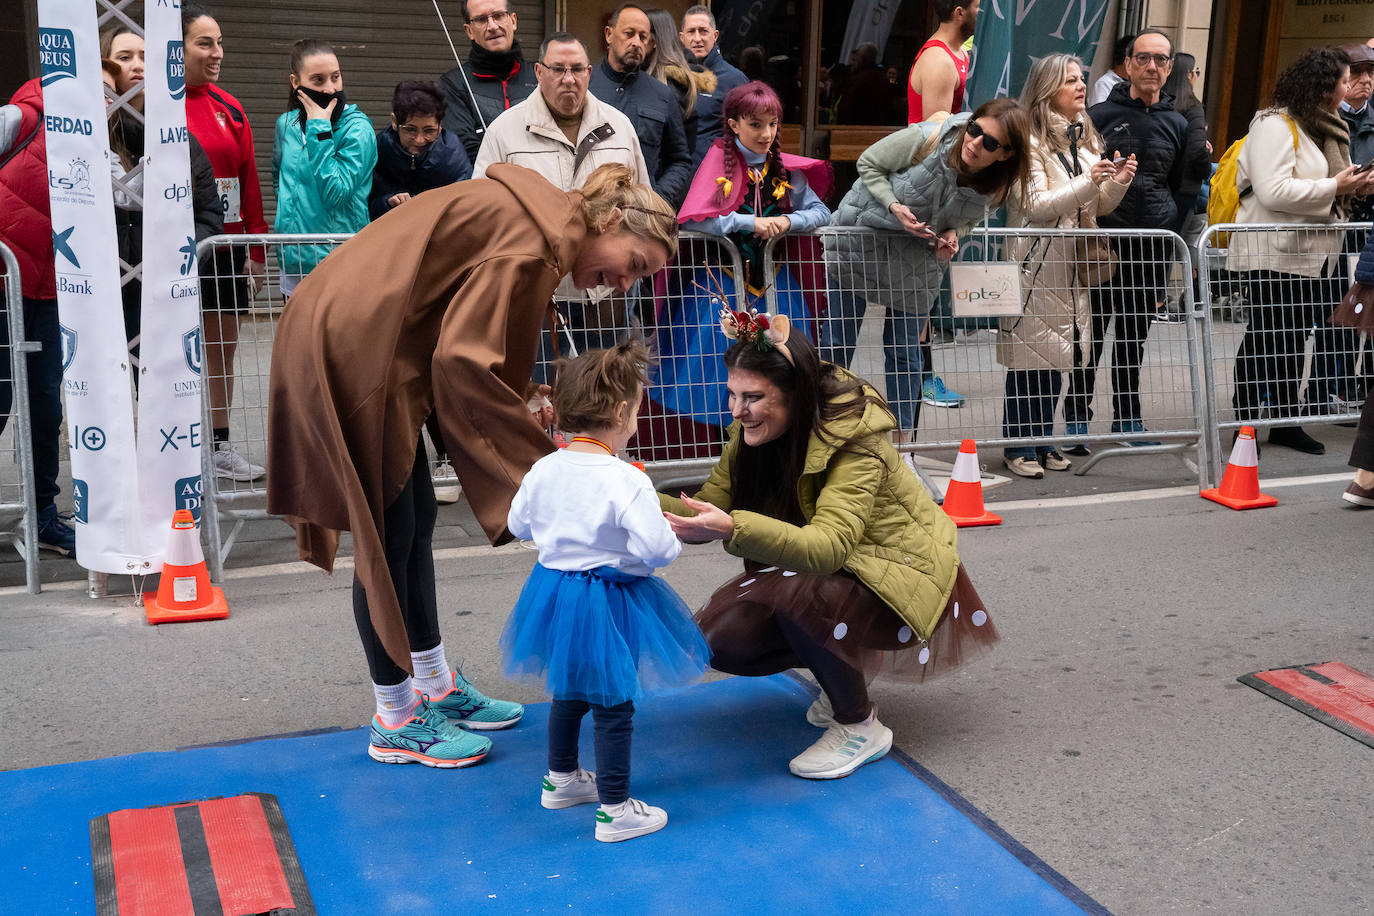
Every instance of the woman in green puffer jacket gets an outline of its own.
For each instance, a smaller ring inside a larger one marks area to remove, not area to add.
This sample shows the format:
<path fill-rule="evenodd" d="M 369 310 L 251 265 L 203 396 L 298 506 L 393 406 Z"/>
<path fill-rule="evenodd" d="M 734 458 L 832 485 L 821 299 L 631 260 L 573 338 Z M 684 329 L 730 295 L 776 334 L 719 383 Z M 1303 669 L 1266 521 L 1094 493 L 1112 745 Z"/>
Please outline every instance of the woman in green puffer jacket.
<path fill-rule="evenodd" d="M 738 313 L 724 319 L 725 332 L 737 340 L 724 355 L 733 420 L 721 458 L 695 498 L 660 497 L 669 521 L 681 539 L 692 544 L 720 539 L 728 552 L 745 560 L 745 572 L 720 587 L 697 617 L 713 651 L 712 667 L 737 675 L 766 676 L 794 667 L 810 668 L 824 691 L 806 717 L 827 732 L 790 764 L 791 773 L 806 778 L 838 778 L 889 751 L 893 732 L 878 721 L 866 685 L 877 672 L 920 680 L 953 667 L 997 641 L 997 634 L 957 555 L 955 524 L 938 507 L 889 441 L 895 421 L 886 403 L 867 382 L 821 360 L 805 335 L 791 333 L 785 317 Z"/>

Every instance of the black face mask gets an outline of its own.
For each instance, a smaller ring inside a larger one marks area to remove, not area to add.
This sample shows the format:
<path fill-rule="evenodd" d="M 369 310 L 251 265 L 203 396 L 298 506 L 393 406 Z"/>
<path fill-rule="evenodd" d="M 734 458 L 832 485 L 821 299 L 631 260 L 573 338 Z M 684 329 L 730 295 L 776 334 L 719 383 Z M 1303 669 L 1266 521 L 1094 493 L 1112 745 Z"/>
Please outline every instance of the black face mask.
<path fill-rule="evenodd" d="M 314 103 L 322 108 L 327 108 L 331 101 L 338 100 L 330 117 L 331 123 L 336 124 L 342 115 L 346 102 L 346 94 L 344 90 L 334 93 L 327 93 L 300 86 L 299 91 L 305 93 Z M 300 120 L 303 129 L 305 120 L 304 107 L 296 93 L 297 90 L 293 90 L 291 96 L 292 107 L 300 112 Z"/>

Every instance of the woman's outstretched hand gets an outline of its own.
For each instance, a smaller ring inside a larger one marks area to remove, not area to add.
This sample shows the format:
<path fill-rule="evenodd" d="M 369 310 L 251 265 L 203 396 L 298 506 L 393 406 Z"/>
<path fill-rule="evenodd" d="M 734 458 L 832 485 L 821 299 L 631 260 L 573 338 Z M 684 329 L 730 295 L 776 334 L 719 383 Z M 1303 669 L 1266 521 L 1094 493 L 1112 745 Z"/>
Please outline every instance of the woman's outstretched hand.
<path fill-rule="evenodd" d="M 734 531 L 734 525 L 732 517 L 711 503 L 694 499 L 683 493 L 679 495 L 684 504 L 698 513 L 695 517 L 686 517 L 664 512 L 664 516 L 676 536 L 685 543 L 705 543 L 717 540 L 725 540 L 731 537 Z"/>

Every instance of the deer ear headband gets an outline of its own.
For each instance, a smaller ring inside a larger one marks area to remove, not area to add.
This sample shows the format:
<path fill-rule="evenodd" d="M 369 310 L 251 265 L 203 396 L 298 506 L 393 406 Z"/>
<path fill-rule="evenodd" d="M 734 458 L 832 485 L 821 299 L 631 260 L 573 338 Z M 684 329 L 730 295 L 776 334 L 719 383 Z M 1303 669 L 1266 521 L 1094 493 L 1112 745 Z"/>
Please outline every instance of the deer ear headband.
<path fill-rule="evenodd" d="M 733 311 L 725 308 L 720 311 L 721 328 L 728 338 L 753 344 L 759 350 L 777 349 L 791 365 L 795 366 L 794 358 L 787 348 L 787 342 L 790 336 L 790 321 L 786 315 L 778 314 L 773 315 L 761 314 L 753 307 L 746 311 Z"/>

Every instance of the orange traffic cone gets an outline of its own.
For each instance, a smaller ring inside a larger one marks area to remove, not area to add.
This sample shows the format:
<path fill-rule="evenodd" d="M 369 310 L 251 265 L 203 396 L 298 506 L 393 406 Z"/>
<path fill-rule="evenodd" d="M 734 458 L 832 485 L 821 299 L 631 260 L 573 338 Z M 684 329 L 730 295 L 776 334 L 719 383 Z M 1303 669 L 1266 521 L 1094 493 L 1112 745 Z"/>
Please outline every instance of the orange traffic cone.
<path fill-rule="evenodd" d="M 1258 455 L 1253 428 L 1245 425 L 1240 431 L 1233 446 L 1220 487 L 1200 491 L 1203 498 L 1219 503 L 1235 510 L 1241 510 L 1274 506 L 1278 503 L 1277 498 L 1260 492 L 1258 473 Z"/>
<path fill-rule="evenodd" d="M 943 505 L 944 510 L 955 522 L 957 527 L 991 526 L 1001 524 L 1002 518 L 985 510 L 982 492 L 981 478 L 974 439 L 964 439 L 953 467 L 950 480 L 946 490 Z"/>
<path fill-rule="evenodd" d="M 180 509 L 175 512 L 164 565 L 155 599 L 145 607 L 148 623 L 155 624 L 225 618 L 230 613 L 222 590 L 211 585 L 194 519 L 190 510 Z"/>

